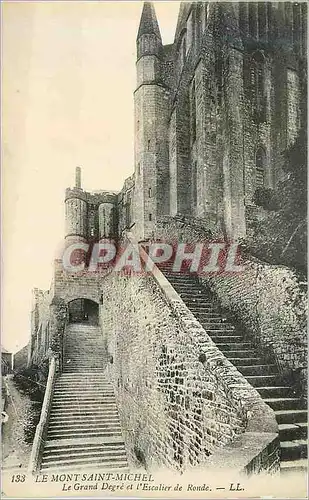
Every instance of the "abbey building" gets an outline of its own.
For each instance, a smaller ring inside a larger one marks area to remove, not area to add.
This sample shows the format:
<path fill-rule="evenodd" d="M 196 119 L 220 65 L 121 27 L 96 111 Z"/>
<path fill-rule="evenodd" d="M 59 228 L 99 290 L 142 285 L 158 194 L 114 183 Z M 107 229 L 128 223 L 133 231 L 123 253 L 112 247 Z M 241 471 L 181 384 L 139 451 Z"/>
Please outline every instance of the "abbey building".
<path fill-rule="evenodd" d="M 67 238 L 116 237 L 129 227 L 140 241 L 147 240 L 161 216 L 179 214 L 200 219 L 211 229 L 233 238 L 244 236 L 258 210 L 254 202 L 254 194 L 258 188 L 273 188 L 282 177 L 283 152 L 293 143 L 303 123 L 305 111 L 306 17 L 306 4 L 285 2 L 203 2 L 181 3 L 174 44 L 163 45 L 158 23 L 153 5 L 145 1 L 137 35 L 135 109 L 135 162 L 133 175 L 126 180 L 120 193 L 96 192 L 92 194 L 82 191 L 79 179 L 75 188 L 66 192 Z"/>

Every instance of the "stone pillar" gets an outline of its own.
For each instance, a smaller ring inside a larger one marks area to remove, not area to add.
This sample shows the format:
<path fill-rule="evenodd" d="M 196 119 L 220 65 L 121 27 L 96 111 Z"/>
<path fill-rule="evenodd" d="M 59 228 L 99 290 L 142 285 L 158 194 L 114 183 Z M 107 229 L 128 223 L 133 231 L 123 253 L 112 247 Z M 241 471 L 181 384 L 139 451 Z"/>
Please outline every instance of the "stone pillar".
<path fill-rule="evenodd" d="M 115 232 L 114 223 L 114 204 L 112 203 L 105 202 L 100 204 L 98 209 L 99 215 L 99 239 L 105 238 L 109 238 L 113 237 Z"/>

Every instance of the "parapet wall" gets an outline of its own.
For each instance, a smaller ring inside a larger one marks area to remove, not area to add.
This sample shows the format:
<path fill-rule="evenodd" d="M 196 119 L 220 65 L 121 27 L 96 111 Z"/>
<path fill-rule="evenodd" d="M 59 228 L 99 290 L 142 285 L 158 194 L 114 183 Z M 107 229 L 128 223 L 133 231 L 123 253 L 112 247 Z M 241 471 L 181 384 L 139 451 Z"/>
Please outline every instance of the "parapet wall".
<path fill-rule="evenodd" d="M 224 357 L 169 283 L 156 267 L 153 275 L 122 276 L 117 273 L 111 273 L 102 280 L 103 303 L 100 309 L 100 320 L 110 360 L 109 369 L 114 385 L 129 459 L 135 466 L 139 463 L 148 469 L 167 467 L 176 470 L 188 470 L 192 465 L 217 466 L 216 453 L 227 448 L 237 439 L 241 439 L 240 447 L 250 448 L 250 457 L 238 455 L 244 459 L 234 463 L 231 453 L 225 466 L 243 469 L 273 442 L 273 453 L 272 458 L 260 463 L 259 468 L 265 470 L 278 467 L 277 425 L 273 411 L 263 402 L 260 396 L 229 361 Z M 255 435 L 255 446 L 251 439 Z"/>

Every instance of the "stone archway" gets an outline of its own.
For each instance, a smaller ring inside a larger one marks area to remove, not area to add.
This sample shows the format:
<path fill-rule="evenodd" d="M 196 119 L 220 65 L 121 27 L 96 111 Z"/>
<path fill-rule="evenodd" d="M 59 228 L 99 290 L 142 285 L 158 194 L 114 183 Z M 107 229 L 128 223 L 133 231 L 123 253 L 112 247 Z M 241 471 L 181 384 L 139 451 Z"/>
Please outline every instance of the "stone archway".
<path fill-rule="evenodd" d="M 98 303 L 94 301 L 86 298 L 81 298 L 72 299 L 68 304 L 69 322 L 72 323 L 84 323 L 92 325 L 99 325 L 99 308 Z"/>

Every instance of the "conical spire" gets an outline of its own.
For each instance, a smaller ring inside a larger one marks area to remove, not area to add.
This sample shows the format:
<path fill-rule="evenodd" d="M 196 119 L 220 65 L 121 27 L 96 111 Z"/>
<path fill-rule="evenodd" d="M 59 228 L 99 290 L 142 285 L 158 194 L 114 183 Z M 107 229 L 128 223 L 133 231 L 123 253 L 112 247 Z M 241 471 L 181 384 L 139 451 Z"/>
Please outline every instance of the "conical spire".
<path fill-rule="evenodd" d="M 141 37 L 142 35 L 147 34 L 155 34 L 161 41 L 161 37 L 158 23 L 154 7 L 152 2 L 144 2 L 140 23 L 138 32 L 137 39 Z"/>

